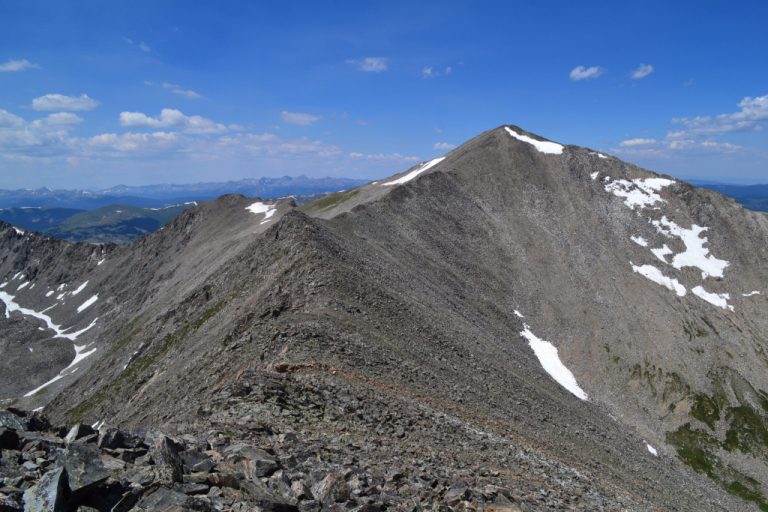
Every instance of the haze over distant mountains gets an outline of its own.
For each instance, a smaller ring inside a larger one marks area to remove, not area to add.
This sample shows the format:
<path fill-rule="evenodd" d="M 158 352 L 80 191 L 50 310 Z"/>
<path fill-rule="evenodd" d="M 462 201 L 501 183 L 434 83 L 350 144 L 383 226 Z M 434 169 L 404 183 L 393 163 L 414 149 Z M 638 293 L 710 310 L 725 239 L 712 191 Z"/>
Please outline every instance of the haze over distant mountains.
<path fill-rule="evenodd" d="M 225 194 L 240 194 L 250 197 L 273 198 L 291 195 L 309 195 L 327 193 L 356 187 L 369 181 L 349 178 L 312 178 L 304 176 L 291 177 L 285 176 L 277 178 L 266 177 L 225 182 L 186 184 L 168 184 L 137 186 L 128 186 L 122 185 L 100 190 L 52 190 L 48 188 L 7 190 L 0 190 L 0 208 L 39 207 L 52 207 L 82 209 L 87 210 L 115 204 L 143 207 L 162 207 L 189 201 L 203 201 L 213 199 Z"/>

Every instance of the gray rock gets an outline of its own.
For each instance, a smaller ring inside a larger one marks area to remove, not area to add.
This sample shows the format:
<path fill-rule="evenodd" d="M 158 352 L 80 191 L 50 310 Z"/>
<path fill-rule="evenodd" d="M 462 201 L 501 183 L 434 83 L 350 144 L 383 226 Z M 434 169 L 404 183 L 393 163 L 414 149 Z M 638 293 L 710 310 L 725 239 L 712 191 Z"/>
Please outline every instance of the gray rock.
<path fill-rule="evenodd" d="M 183 480 L 183 463 L 179 454 L 181 450 L 177 443 L 167 436 L 161 435 L 156 441 L 153 449 L 152 456 L 160 472 L 160 481 L 167 483 L 181 483 Z"/>
<path fill-rule="evenodd" d="M 59 467 L 48 472 L 41 478 L 39 482 L 25 491 L 23 499 L 24 501 L 24 512 L 65 512 L 69 491 L 67 487 L 67 478 L 66 471 L 63 467 Z"/>
<path fill-rule="evenodd" d="M 61 458 L 61 463 L 66 470 L 67 479 L 69 488 L 74 495 L 88 494 L 94 492 L 97 487 L 108 479 L 110 475 L 102 462 L 100 453 L 97 447 L 93 445 L 73 444 L 68 447 L 64 452 Z"/>
<path fill-rule="evenodd" d="M 321 480 L 312 486 L 311 493 L 316 500 L 323 504 L 330 504 L 338 502 L 343 502 L 349 499 L 350 490 L 345 480 L 341 477 L 332 473 L 327 475 Z"/>
<path fill-rule="evenodd" d="M 64 440 L 66 444 L 70 444 L 78 440 L 96 433 L 96 431 L 90 426 L 82 424 L 75 424 L 69 431 Z"/>
<path fill-rule="evenodd" d="M 270 475 L 276 471 L 279 467 L 277 460 L 267 452 L 251 445 L 243 444 L 235 444 L 226 448 L 224 451 L 227 461 L 242 467 L 246 477 L 252 480 Z"/>

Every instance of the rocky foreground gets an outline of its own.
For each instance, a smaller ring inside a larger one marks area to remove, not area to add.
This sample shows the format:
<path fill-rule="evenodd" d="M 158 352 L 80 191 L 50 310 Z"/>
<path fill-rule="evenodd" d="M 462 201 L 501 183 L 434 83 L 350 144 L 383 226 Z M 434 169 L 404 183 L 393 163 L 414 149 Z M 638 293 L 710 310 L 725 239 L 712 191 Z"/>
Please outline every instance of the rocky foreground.
<path fill-rule="evenodd" d="M 234 439 L 225 433 L 209 432 L 202 436 L 171 437 L 155 431 L 126 431 L 102 425 L 98 430 L 80 423 L 69 428 L 51 426 L 45 416 L 12 409 L 0 412 L 0 511 L 176 511 L 253 510 L 276 511 L 351 510 L 420 510 L 419 503 L 434 503 L 434 510 L 456 510 L 517 511 L 521 509 L 510 501 L 511 493 L 490 484 L 481 489 L 473 489 L 464 482 L 450 484 L 446 481 L 404 472 L 397 468 L 387 471 L 355 468 L 351 459 L 346 465 L 324 462 L 319 454 L 302 445 L 293 434 L 271 435 L 271 442 L 260 445 Z"/>

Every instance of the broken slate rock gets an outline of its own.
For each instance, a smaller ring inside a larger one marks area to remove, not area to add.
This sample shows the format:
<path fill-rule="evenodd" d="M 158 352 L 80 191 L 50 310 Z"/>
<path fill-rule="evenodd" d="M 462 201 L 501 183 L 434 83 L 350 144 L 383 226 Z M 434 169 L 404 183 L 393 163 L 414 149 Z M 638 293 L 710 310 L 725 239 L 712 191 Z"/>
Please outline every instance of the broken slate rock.
<path fill-rule="evenodd" d="M 38 483 L 25 491 L 24 496 L 24 512 L 57 512 L 64 511 L 69 496 L 66 471 L 62 466 L 48 472 L 40 479 Z"/>

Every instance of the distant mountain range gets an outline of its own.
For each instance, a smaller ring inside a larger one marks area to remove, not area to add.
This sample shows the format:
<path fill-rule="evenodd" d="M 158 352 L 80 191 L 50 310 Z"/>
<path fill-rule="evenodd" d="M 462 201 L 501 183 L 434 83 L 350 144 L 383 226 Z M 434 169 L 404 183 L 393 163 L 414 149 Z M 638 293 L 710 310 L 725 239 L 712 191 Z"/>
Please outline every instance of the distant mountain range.
<path fill-rule="evenodd" d="M 311 178 L 304 176 L 293 177 L 285 176 L 277 178 L 261 178 L 227 182 L 187 184 L 183 185 L 169 184 L 151 185 L 134 187 L 121 185 L 107 189 L 94 191 L 80 190 L 52 190 L 48 188 L 9 190 L 0 190 L 0 208 L 44 207 L 89 210 L 111 205 L 122 205 L 140 207 L 162 207 L 192 201 L 207 201 L 225 194 L 240 194 L 250 197 L 275 198 L 291 195 L 312 195 L 338 191 L 359 186 L 369 181 L 345 178 Z"/>
<path fill-rule="evenodd" d="M 199 203 L 227 194 L 238 194 L 266 199 L 293 196 L 298 205 L 317 199 L 329 193 L 359 186 L 367 181 L 342 178 L 286 177 L 279 178 L 264 178 L 218 183 L 202 183 L 187 185 L 153 185 L 137 187 L 121 186 L 99 191 L 35 189 L 0 190 L 0 219 L 24 230 L 42 233 L 65 240 L 107 243 L 124 243 L 157 230 L 186 210 Z"/>

